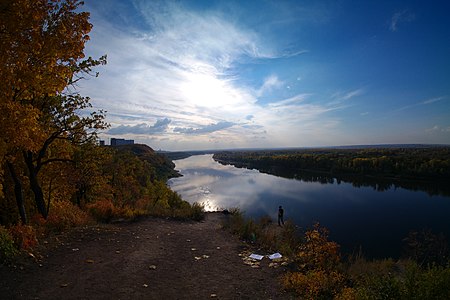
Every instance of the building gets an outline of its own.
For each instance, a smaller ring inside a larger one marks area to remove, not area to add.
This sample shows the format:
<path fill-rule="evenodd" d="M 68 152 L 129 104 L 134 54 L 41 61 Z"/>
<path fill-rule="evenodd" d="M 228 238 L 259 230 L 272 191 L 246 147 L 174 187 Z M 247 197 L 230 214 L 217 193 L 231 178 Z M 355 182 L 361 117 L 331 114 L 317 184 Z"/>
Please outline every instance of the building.
<path fill-rule="evenodd" d="M 111 146 L 115 146 L 126 145 L 134 144 L 134 140 L 129 140 L 121 139 L 111 138 Z"/>

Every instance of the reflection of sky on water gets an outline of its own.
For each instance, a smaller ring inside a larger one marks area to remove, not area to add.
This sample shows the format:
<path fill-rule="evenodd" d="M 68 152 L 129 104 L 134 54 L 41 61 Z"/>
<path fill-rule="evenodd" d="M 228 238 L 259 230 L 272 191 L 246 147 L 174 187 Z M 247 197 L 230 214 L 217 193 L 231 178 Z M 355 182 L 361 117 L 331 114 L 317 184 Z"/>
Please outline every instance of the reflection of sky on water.
<path fill-rule="evenodd" d="M 199 155 L 175 161 L 176 168 L 185 176 L 169 180 L 170 187 L 176 191 L 187 201 L 204 203 L 209 210 L 238 207 L 254 218 L 269 214 L 275 221 L 278 206 L 283 205 L 287 219 L 291 219 L 300 227 L 308 227 L 317 221 L 330 229 L 331 237 L 340 243 L 345 250 L 358 250 L 361 244 L 364 251 L 384 256 L 388 253 L 398 254 L 402 240 L 410 230 L 432 229 L 436 233 L 443 232 L 450 238 L 450 221 L 447 216 L 450 212 L 450 199 L 446 197 L 430 196 L 423 192 L 417 192 L 400 189 L 391 189 L 380 193 L 369 187 L 355 188 L 350 183 L 332 184 L 325 184 L 287 179 L 260 173 L 255 170 L 250 170 L 221 165 L 213 160 L 211 155 Z"/>

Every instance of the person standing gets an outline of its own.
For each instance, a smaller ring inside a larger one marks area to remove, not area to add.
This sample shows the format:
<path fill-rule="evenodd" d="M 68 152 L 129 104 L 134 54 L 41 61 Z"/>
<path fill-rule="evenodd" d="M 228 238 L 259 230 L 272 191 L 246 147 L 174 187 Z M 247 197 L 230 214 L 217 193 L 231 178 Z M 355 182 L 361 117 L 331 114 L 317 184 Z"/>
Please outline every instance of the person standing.
<path fill-rule="evenodd" d="M 280 207 L 279 205 L 278 214 L 278 224 L 279 226 L 284 225 L 284 210 L 281 205 Z"/>

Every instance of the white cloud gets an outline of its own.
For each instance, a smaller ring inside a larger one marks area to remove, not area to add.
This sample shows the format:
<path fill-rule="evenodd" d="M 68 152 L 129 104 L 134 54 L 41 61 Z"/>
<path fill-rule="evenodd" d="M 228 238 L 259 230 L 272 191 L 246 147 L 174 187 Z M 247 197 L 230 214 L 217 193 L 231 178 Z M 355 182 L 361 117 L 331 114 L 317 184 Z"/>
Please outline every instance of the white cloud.
<path fill-rule="evenodd" d="M 431 104 L 442 100 L 446 98 L 442 96 L 441 97 L 437 97 L 428 99 L 422 102 L 422 104 Z"/>
<path fill-rule="evenodd" d="M 297 105 L 302 102 L 308 97 L 312 94 L 299 94 L 287 99 L 282 100 L 275 102 L 270 103 L 268 106 L 271 107 L 277 107 L 277 108 L 281 107 L 285 107 L 290 106 Z"/>
<path fill-rule="evenodd" d="M 178 127 L 174 128 L 174 132 L 188 134 L 202 134 L 211 133 L 225 129 L 237 124 L 231 122 L 223 121 L 213 124 L 206 125 L 199 128 L 184 128 Z"/>
<path fill-rule="evenodd" d="M 259 97 L 263 96 L 266 93 L 270 93 L 272 90 L 277 89 L 283 86 L 283 82 L 279 80 L 277 76 L 275 75 L 271 75 L 265 79 L 263 85 L 257 90 L 256 95 Z"/>
<path fill-rule="evenodd" d="M 130 32 L 112 24 L 114 20 L 104 19 L 94 12 L 92 16 L 94 25 L 87 51 L 88 55 L 99 56 L 108 53 L 108 65 L 100 70 L 100 78 L 81 83 L 81 89 L 94 99 L 94 106 L 108 110 L 107 119 L 113 127 L 101 137 L 123 134 L 155 147 L 172 150 L 183 149 L 246 147 L 305 143 L 306 137 L 317 140 L 316 133 L 335 128 L 339 124 L 338 120 L 326 118 L 326 113 L 338 107 L 304 102 L 312 94 L 299 94 L 264 105 L 258 103 L 257 98 L 270 93 L 276 99 L 276 91 L 285 84 L 274 74 L 267 76 L 259 89 L 242 85 L 239 76 L 234 72 L 234 67 L 249 57 L 253 59 L 285 57 L 289 54 L 277 54 L 262 47 L 261 38 L 250 30 L 240 27 L 227 18 L 212 12 L 196 13 L 184 10 L 179 6 L 162 2 L 158 4 L 152 1 L 135 1 L 136 6 L 146 19 L 141 29 Z M 340 96 L 344 99 L 349 99 L 360 94 L 363 90 L 354 90 Z M 290 56 L 305 52 L 291 52 Z"/>
<path fill-rule="evenodd" d="M 426 131 L 432 132 L 449 133 L 450 133 L 450 126 L 446 127 L 442 127 L 438 125 L 436 125 Z"/>
<path fill-rule="evenodd" d="M 398 25 L 401 23 L 406 23 L 411 22 L 415 20 L 415 14 L 412 13 L 408 10 L 403 10 L 393 14 L 390 21 L 389 28 L 392 32 L 396 32 L 398 29 Z"/>
<path fill-rule="evenodd" d="M 348 100 L 350 99 L 364 94 L 364 89 L 360 88 L 358 89 L 357 89 L 345 92 L 337 92 L 331 97 L 337 101 Z"/>
<path fill-rule="evenodd" d="M 443 100 L 447 97 L 443 96 L 441 96 L 439 97 L 429 98 L 429 99 L 413 104 L 402 107 L 393 111 L 396 112 L 406 110 L 414 107 L 426 105 L 432 104 L 439 101 Z"/>

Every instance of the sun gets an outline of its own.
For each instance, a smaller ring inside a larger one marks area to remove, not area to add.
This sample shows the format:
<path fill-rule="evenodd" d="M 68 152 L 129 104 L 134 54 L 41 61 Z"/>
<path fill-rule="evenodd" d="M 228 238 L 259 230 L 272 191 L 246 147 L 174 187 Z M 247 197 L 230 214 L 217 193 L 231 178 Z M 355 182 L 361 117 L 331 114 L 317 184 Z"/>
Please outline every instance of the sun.
<path fill-rule="evenodd" d="M 189 104 L 200 107 L 211 108 L 215 108 L 231 106 L 237 103 L 239 100 L 234 89 L 227 80 L 220 79 L 212 74 L 202 74 L 192 73 L 187 76 L 185 81 L 181 87 L 182 96 L 185 97 Z"/>

